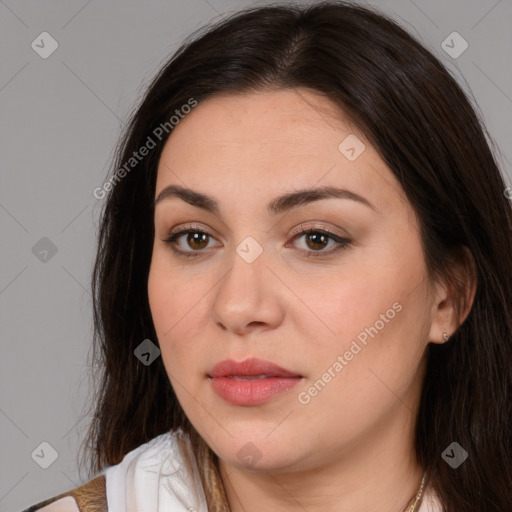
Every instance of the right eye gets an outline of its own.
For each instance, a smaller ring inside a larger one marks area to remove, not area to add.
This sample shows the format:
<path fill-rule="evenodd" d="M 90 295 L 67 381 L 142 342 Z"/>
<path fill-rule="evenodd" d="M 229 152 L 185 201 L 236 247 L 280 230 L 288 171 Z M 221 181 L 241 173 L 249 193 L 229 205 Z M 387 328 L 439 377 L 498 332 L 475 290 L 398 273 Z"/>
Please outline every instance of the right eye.
<path fill-rule="evenodd" d="M 191 229 L 184 229 L 174 233 L 172 233 L 163 241 L 170 245 L 172 250 L 177 254 L 184 257 L 195 257 L 199 256 L 201 252 L 208 248 L 208 238 L 213 236 L 202 230 L 197 228 Z M 185 249 L 181 243 L 183 240 L 192 250 Z"/>

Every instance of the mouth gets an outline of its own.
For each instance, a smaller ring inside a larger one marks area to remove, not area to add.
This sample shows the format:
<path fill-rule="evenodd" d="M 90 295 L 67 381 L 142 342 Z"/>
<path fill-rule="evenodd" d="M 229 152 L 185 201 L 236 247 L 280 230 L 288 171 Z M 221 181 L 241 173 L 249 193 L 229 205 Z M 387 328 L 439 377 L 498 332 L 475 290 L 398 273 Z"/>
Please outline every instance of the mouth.
<path fill-rule="evenodd" d="M 208 374 L 213 391 L 222 399 L 231 405 L 246 406 L 252 406 L 261 405 L 296 386 L 303 379 L 301 375 L 285 369 L 269 361 L 252 358 L 241 362 L 230 360 L 220 361 Z"/>

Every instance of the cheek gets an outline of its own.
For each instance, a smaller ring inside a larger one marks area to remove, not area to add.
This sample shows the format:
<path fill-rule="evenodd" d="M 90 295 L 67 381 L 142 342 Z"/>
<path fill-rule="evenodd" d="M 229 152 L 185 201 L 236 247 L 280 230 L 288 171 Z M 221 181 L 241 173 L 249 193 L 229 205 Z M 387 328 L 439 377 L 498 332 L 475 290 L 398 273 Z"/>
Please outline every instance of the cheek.
<path fill-rule="evenodd" d="M 170 285 L 171 284 L 165 270 L 165 266 L 160 261 L 159 255 L 154 253 L 148 277 L 148 299 L 154 325 L 159 336 L 166 330 L 171 329 L 175 310 L 174 307 L 176 301 L 174 300 L 175 294 Z"/>
<path fill-rule="evenodd" d="M 371 261 L 371 255 L 363 259 L 359 258 L 332 276 L 325 276 L 315 279 L 310 275 L 296 281 L 294 291 L 309 308 L 305 308 L 300 304 L 289 311 L 294 323 L 301 326 L 301 332 L 314 349 L 315 374 L 326 371 L 336 362 L 338 356 L 344 356 L 351 371 L 345 373 L 355 375 L 359 370 L 368 373 L 368 367 L 380 369 L 394 381 L 393 371 L 399 379 L 411 377 L 411 372 L 404 370 L 404 364 L 413 370 L 420 360 L 424 346 L 426 309 L 429 305 L 426 294 L 426 275 L 420 243 L 414 244 L 409 236 L 409 242 L 400 246 L 382 245 L 374 253 L 375 261 Z"/>
<path fill-rule="evenodd" d="M 179 325 L 179 320 L 183 315 L 182 310 L 185 306 L 184 301 L 180 298 L 183 293 L 179 284 L 176 280 L 176 275 L 172 278 L 164 259 L 158 253 L 154 253 L 148 279 L 148 297 L 152 318 L 164 360 L 166 359 L 166 354 L 170 349 L 175 350 L 176 331 Z"/>
<path fill-rule="evenodd" d="M 203 279 L 194 279 L 192 287 L 190 276 L 185 277 L 174 267 L 169 262 L 169 258 L 159 252 L 154 253 L 148 279 L 148 298 L 153 321 L 165 366 L 170 373 L 177 375 L 185 368 L 189 366 L 187 360 L 193 360 L 194 350 L 198 350 L 199 332 L 204 326 L 206 301 L 202 300 L 207 294 L 208 286 Z"/>
<path fill-rule="evenodd" d="M 155 247 L 148 278 L 148 298 L 152 315 L 156 330 L 160 335 L 172 332 L 179 321 L 185 314 L 186 311 L 191 309 L 194 298 L 194 294 L 198 287 L 187 287 L 186 280 L 182 278 L 179 270 L 172 264 L 169 256 L 163 248 Z"/>
<path fill-rule="evenodd" d="M 299 300 L 293 301 L 294 305 L 288 311 L 297 325 L 301 325 L 305 333 L 315 344 L 315 339 L 333 337 L 341 343 L 350 340 L 380 319 L 380 315 L 390 311 L 388 316 L 394 316 L 393 304 L 401 299 L 401 286 L 396 276 L 389 272 L 385 273 L 377 266 L 359 271 L 351 265 L 346 271 L 342 268 L 334 274 L 317 278 L 304 274 L 299 278 L 295 277 L 293 290 Z"/>

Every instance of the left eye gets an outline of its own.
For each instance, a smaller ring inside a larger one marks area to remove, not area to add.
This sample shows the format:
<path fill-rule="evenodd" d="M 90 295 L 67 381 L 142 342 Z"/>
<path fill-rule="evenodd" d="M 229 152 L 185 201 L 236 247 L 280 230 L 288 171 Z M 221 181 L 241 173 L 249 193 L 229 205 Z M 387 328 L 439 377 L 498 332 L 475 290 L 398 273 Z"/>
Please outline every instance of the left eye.
<path fill-rule="evenodd" d="M 339 236 L 331 232 L 322 229 L 314 228 L 310 228 L 300 232 L 293 237 L 293 241 L 304 237 L 307 249 L 299 249 L 309 256 L 327 256 L 338 250 L 346 247 L 351 244 L 351 240 Z M 201 252 L 208 248 L 208 238 L 213 238 L 211 235 L 200 229 L 186 229 L 170 235 L 164 242 L 170 245 L 173 251 L 179 255 L 186 257 L 199 257 Z M 180 248 L 180 239 L 186 236 L 186 243 L 193 251 Z M 329 241 L 333 242 L 334 247 L 326 251 L 322 250 L 329 245 Z M 285 247 L 289 247 L 288 243 Z"/>
<path fill-rule="evenodd" d="M 306 247 L 313 250 L 313 252 L 318 252 L 325 248 L 329 245 L 329 241 L 333 242 L 335 249 L 327 251 L 321 251 L 324 252 L 330 253 L 339 248 L 346 246 L 351 242 L 347 239 L 339 237 L 333 233 L 323 230 L 311 228 L 301 232 L 293 238 L 296 239 L 304 238 Z"/>

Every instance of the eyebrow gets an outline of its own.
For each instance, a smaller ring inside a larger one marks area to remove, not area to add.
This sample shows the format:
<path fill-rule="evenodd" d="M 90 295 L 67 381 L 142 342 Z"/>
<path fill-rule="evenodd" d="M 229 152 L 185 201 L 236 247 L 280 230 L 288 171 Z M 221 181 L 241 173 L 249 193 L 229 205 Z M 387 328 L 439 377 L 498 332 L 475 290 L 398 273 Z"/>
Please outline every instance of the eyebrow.
<path fill-rule="evenodd" d="M 315 201 L 330 198 L 346 199 L 355 201 L 368 207 L 377 212 L 376 207 L 365 198 L 356 193 L 344 188 L 338 188 L 330 186 L 326 186 L 310 189 L 306 189 L 284 194 L 272 200 L 267 206 L 267 210 L 270 215 L 274 216 L 299 206 L 308 204 Z M 203 193 L 184 187 L 177 185 L 170 185 L 163 189 L 155 200 L 153 206 L 155 207 L 164 200 L 176 197 L 181 199 L 191 205 L 205 210 L 220 216 L 220 207 L 218 201 L 214 198 Z"/>

